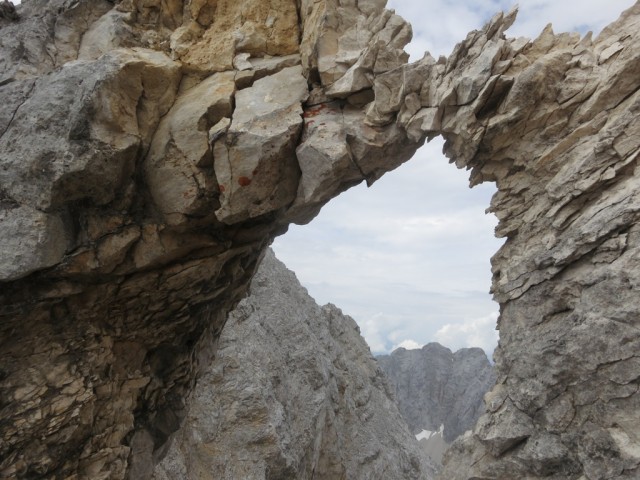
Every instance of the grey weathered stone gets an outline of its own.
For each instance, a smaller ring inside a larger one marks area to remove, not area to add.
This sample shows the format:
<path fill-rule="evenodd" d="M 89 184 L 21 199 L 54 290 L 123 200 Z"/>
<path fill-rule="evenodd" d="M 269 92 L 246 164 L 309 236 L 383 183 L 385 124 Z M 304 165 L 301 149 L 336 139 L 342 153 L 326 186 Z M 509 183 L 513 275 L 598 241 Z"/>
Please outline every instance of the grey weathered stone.
<path fill-rule="evenodd" d="M 439 470 L 442 466 L 443 455 L 454 440 L 473 428 L 484 409 L 483 397 L 495 382 L 495 373 L 483 350 L 477 348 L 461 349 L 454 353 L 437 343 L 429 343 L 420 349 L 408 350 L 399 347 L 389 355 L 378 356 L 377 360 L 392 386 L 400 410 L 412 433 L 418 437 L 423 450 Z"/>
<path fill-rule="evenodd" d="M 223 72 L 214 74 L 178 96 L 170 110 L 162 119 L 156 131 L 143 165 L 146 182 L 152 193 L 154 203 L 162 213 L 169 224 L 183 224 L 188 216 L 206 216 L 211 214 L 213 199 L 219 189 L 211 172 L 213 165 L 209 131 L 223 119 L 231 116 L 235 91 L 234 72 Z"/>
<path fill-rule="evenodd" d="M 392 13 L 384 10 L 385 0 L 368 0 L 357 2 L 342 2 L 335 0 L 316 2 L 309 0 L 301 0 L 300 5 L 300 14 L 303 27 L 300 48 L 303 66 L 308 77 L 315 78 L 323 85 L 328 86 L 341 79 L 349 69 L 365 56 L 367 57 L 366 65 L 361 68 L 356 67 L 363 76 L 370 72 L 372 65 L 378 54 L 378 48 L 395 52 L 398 45 L 392 43 L 388 45 L 374 46 L 372 40 L 377 33 L 384 29 Z M 397 43 L 404 41 L 399 50 L 410 40 L 410 26 L 405 22 Z M 397 33 L 396 28 L 391 28 L 391 33 Z"/>
<path fill-rule="evenodd" d="M 16 11 L 15 7 L 12 2 L 7 0 L 3 0 L 0 4 L 0 19 L 6 19 L 12 21 L 18 20 L 19 16 Z"/>
<path fill-rule="evenodd" d="M 269 478 L 322 479 L 433 479 L 433 468 L 423 460 L 417 443 L 402 420 L 383 375 L 371 354 L 354 321 L 332 305 L 319 306 L 271 251 L 267 252 L 250 286 L 250 295 L 231 313 L 221 337 L 216 357 L 199 380 L 189 404 L 189 410 L 182 428 L 173 437 L 167 454 L 156 468 L 154 478 L 158 480 L 207 478 L 256 480 Z"/>
<path fill-rule="evenodd" d="M 302 103 L 308 96 L 308 88 L 301 67 L 294 65 L 257 81 L 249 88 L 239 91 L 236 96 L 236 105 L 231 125 L 225 137 L 217 141 L 214 150 L 214 168 L 220 191 L 220 207 L 216 212 L 217 218 L 226 223 L 236 223 L 287 207 L 294 199 L 298 182 L 298 166 L 294 153 L 302 127 Z"/>
<path fill-rule="evenodd" d="M 0 199 L 5 204 L 0 212 L 0 243 L 7 253 L 2 255 L 0 262 L 0 278 L 6 281 L 14 280 L 33 272 L 57 264 L 63 257 L 68 247 L 69 241 L 63 220 L 60 215 L 54 213 L 48 214 L 26 206 L 19 206 L 8 199 Z"/>

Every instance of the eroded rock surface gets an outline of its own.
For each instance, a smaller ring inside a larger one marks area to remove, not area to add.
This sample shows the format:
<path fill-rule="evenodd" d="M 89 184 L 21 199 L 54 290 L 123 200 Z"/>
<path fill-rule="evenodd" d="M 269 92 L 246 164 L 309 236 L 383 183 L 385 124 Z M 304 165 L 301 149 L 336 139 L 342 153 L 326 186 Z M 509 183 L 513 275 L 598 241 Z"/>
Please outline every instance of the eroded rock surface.
<path fill-rule="evenodd" d="M 471 182 L 496 181 L 498 190 L 490 205 L 500 222 L 495 233 L 508 239 L 492 260 L 494 297 L 501 303 L 500 344 L 496 352 L 497 384 L 487 396 L 487 410 L 470 436 L 453 445 L 442 478 L 636 478 L 640 464 L 637 354 L 640 343 L 634 297 L 637 287 L 639 181 L 637 167 L 640 124 L 635 112 L 640 104 L 638 74 L 640 5 L 636 4 L 596 39 L 568 34 L 554 35 L 550 26 L 534 41 L 504 39 L 500 33 L 512 22 L 514 13 L 496 16 L 481 32 L 472 32 L 444 63 L 429 58 L 378 76 L 374 90 L 377 98 L 368 110 L 370 122 L 380 125 L 392 120 L 404 126 L 411 137 L 421 133 L 445 135 L 445 153 L 459 165 L 471 168 Z"/>
<path fill-rule="evenodd" d="M 333 80 L 357 61 L 375 35 L 381 40 L 374 55 L 406 60 L 401 48 L 409 39 L 409 24 L 383 10 L 383 2 L 297 4 L 290 0 L 268 2 L 172 1 L 103 1 L 25 0 L 12 15 L 0 17 L 0 96 L 5 106 L 0 113 L 0 236 L 1 244 L 0 401 L 1 409 L 0 475 L 4 478 L 68 478 L 146 478 L 150 473 L 146 460 L 161 451 L 167 437 L 180 426 L 186 398 L 200 364 L 207 364 L 227 313 L 245 293 L 256 264 L 266 245 L 292 221 L 308 221 L 330 197 L 365 179 L 370 181 L 409 158 L 421 142 L 407 142 L 397 125 L 374 130 L 364 124 L 364 110 L 354 106 L 337 128 L 334 150 L 347 151 L 348 179 L 338 167 L 321 173 L 301 167 L 296 151 L 305 142 L 312 117 L 328 103 L 319 72 L 330 71 Z M 350 53 L 335 64 L 336 27 L 355 39 L 347 45 Z M 342 100 L 335 105 L 339 113 L 348 104 Z"/>
<path fill-rule="evenodd" d="M 154 479 L 237 479 L 254 480 L 270 478 L 293 479 L 433 479 L 433 469 L 423 460 L 416 441 L 404 423 L 385 380 L 355 322 L 333 305 L 318 306 L 289 270 L 268 250 L 251 284 L 249 296 L 232 312 L 221 336 L 215 360 L 198 381 L 182 428 L 172 439 L 168 453 L 155 470 Z"/>
<path fill-rule="evenodd" d="M 499 189 L 490 207 L 500 220 L 497 232 L 508 241 L 493 259 L 493 293 L 501 305 L 501 343 L 495 355 L 499 382 L 488 397 L 488 411 L 472 434 L 453 449 L 444 478 L 635 478 L 640 463 L 637 300 L 638 198 L 639 4 L 595 39 L 545 30 L 536 41 L 506 39 L 504 33 L 516 14 L 498 15 L 481 31 L 472 32 L 448 58 L 407 64 L 402 48 L 410 38 L 410 25 L 384 8 L 384 0 L 258 1 L 102 0 L 25 0 L 13 14 L 0 16 L 0 146 L 0 359 L 0 475 L 6 478 L 125 478 L 146 478 L 144 459 L 159 453 L 184 414 L 183 402 L 201 365 L 207 363 L 227 313 L 245 293 L 257 261 L 267 244 L 291 222 L 307 223 L 329 199 L 362 180 L 372 182 L 410 157 L 426 138 L 444 134 L 446 154 L 460 167 L 472 168 L 471 182 L 495 181 Z M 297 74 L 285 99 L 263 96 L 259 103 L 275 115 L 265 139 L 262 121 L 240 121 L 240 107 L 251 91 L 262 91 L 286 69 Z M 234 169 L 220 159 L 246 148 L 245 162 L 258 170 Z"/>

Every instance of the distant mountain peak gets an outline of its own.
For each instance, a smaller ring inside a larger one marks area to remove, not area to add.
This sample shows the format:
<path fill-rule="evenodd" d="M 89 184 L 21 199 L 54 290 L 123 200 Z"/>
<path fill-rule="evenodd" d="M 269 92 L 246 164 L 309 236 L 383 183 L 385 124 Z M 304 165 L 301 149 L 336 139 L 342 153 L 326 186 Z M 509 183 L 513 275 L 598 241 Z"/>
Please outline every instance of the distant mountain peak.
<path fill-rule="evenodd" d="M 401 347 L 395 350 L 389 355 L 381 355 L 377 357 L 380 367 L 388 377 L 402 413 L 413 433 L 418 434 L 424 431 L 437 431 L 442 424 L 444 440 L 450 443 L 457 437 L 472 428 L 484 408 L 483 397 L 495 382 L 495 373 L 484 351 L 479 348 L 464 348 L 453 352 L 448 348 L 432 341 L 419 349 L 408 350 Z"/>

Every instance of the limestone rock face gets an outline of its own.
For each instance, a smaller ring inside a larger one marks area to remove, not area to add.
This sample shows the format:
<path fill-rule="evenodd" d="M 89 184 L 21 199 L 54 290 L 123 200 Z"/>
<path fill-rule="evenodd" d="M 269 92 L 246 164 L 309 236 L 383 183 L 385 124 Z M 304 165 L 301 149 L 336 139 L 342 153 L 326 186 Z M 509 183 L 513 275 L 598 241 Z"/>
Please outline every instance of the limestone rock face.
<path fill-rule="evenodd" d="M 185 9 L 182 26 L 175 30 L 170 38 L 180 47 L 174 48 L 174 54 L 180 57 L 187 66 L 210 71 L 220 71 L 232 69 L 234 56 L 238 53 L 248 53 L 255 56 L 271 55 L 280 56 L 296 53 L 299 47 L 299 30 L 296 0 L 268 0 L 260 2 L 246 2 L 234 0 L 200 0 L 189 2 Z M 182 1 L 175 1 L 178 11 L 182 10 Z"/>
<path fill-rule="evenodd" d="M 384 378 L 353 320 L 333 305 L 318 306 L 289 270 L 268 250 L 251 284 L 249 296 L 232 312 L 220 338 L 216 358 L 197 382 L 182 429 L 173 436 L 167 455 L 155 469 L 154 479 L 240 479 L 253 480 L 270 478 L 293 479 L 434 479 L 431 467 L 423 461 L 416 441 L 404 424 Z"/>
<path fill-rule="evenodd" d="M 292 66 L 257 81 L 252 86 L 238 92 L 236 96 L 236 109 L 225 138 L 219 141 L 214 148 L 215 163 L 214 168 L 219 184 L 221 208 L 215 214 L 224 223 L 236 223 L 287 207 L 295 199 L 298 182 L 299 170 L 294 151 L 302 129 L 302 103 L 308 96 L 308 86 L 300 66 Z"/>
<path fill-rule="evenodd" d="M 501 303 L 500 344 L 496 351 L 497 385 L 487 396 L 488 409 L 471 435 L 454 444 L 445 461 L 444 478 L 637 478 L 640 461 L 637 432 L 638 374 L 635 361 L 640 341 L 633 311 L 637 254 L 638 176 L 636 165 L 640 125 L 634 112 L 640 104 L 638 77 L 638 16 L 640 9 L 638 3 L 595 39 L 568 34 L 554 35 L 549 27 L 535 41 L 503 39 L 501 32 L 512 22 L 515 12 L 496 16 L 482 31 L 472 32 L 444 63 L 429 59 L 380 75 L 374 88 L 376 99 L 368 111 L 370 122 L 379 126 L 391 121 L 404 125 L 409 135 L 442 134 L 446 138 L 445 153 L 460 166 L 471 168 L 471 182 L 495 181 L 499 188 L 490 205 L 500 221 L 496 233 L 508 239 L 493 259 L 493 295 Z"/>
<path fill-rule="evenodd" d="M 635 5 L 596 39 L 546 30 L 536 40 L 506 39 L 504 32 L 516 14 L 498 15 L 482 30 L 470 33 L 447 60 L 426 58 L 408 66 L 401 48 L 410 38 L 410 26 L 384 7 L 385 1 L 127 0 L 24 0 L 11 15 L 0 15 L 0 283 L 0 475 L 6 478 L 149 478 L 149 458 L 159 458 L 167 439 L 180 425 L 186 397 L 201 365 L 208 364 L 228 311 L 242 298 L 265 246 L 292 222 L 307 223 L 329 199 L 362 180 L 370 183 L 408 159 L 426 139 L 443 134 L 446 154 L 460 167 L 471 168 L 471 182 L 495 181 L 498 189 L 490 207 L 500 220 L 497 234 L 508 239 L 493 259 L 493 293 L 501 305 L 501 343 L 495 354 L 498 382 L 487 398 L 487 412 L 471 435 L 451 450 L 444 478 L 635 478 L 638 473 L 638 283 L 638 117 L 640 5 Z M 264 138 L 258 134 L 263 119 L 248 122 L 244 106 L 253 102 L 275 115 Z M 241 170 L 220 161 L 245 148 L 252 154 Z M 273 96 L 275 78 L 290 67 L 292 87 Z"/>
<path fill-rule="evenodd" d="M 386 0 L 364 0 L 356 2 L 337 0 L 318 1 L 303 0 L 299 2 L 303 33 L 300 47 L 303 65 L 309 76 L 323 85 L 342 85 L 334 90 L 338 93 L 346 96 L 372 86 L 374 74 L 394 68 L 407 62 L 409 56 L 402 49 L 411 39 L 412 32 L 409 24 L 391 11 L 385 10 Z"/>
<path fill-rule="evenodd" d="M 460 435 L 473 428 L 478 418 L 484 411 L 483 395 L 494 385 L 496 375 L 483 350 L 478 348 L 462 349 L 454 353 L 437 343 L 430 343 L 420 349 L 410 350 L 400 348 L 388 355 L 377 356 L 377 360 L 390 381 L 401 412 L 413 433 L 418 434 L 424 430 L 435 432 L 443 426 L 443 436 L 446 442 L 450 443 Z"/>
<path fill-rule="evenodd" d="M 144 174 L 155 204 L 161 212 L 166 222 L 174 225 L 187 222 L 187 215 L 208 215 L 212 198 L 217 195 L 219 189 L 210 173 L 213 166 L 213 161 L 209 138 L 208 128 L 231 116 L 235 91 L 234 72 L 222 72 L 214 74 L 177 97 L 171 109 L 162 119 L 156 131 L 144 162 Z"/>
<path fill-rule="evenodd" d="M 439 468 L 445 451 L 456 438 L 473 428 L 484 409 L 483 397 L 495 383 L 495 373 L 483 350 L 478 348 L 469 348 L 461 349 L 454 353 L 437 343 L 429 343 L 420 349 L 410 350 L 398 348 L 389 355 L 378 356 L 377 361 L 389 380 L 401 413 L 413 434 L 418 438 L 423 449 L 434 464 Z"/>
<path fill-rule="evenodd" d="M 68 65 L 42 79 L 15 80 L 2 87 L 5 95 L 18 97 L 9 118 L 4 119 L 4 133 L 1 138 L 0 161 L 2 168 L 0 178 L 4 214 L 3 233 L 9 239 L 25 238 L 24 225 L 31 225 L 29 236 L 38 237 L 39 241 L 19 243 L 2 258 L 0 268 L 4 281 L 22 277 L 33 271 L 59 263 L 73 244 L 74 229 L 70 205 L 75 202 L 86 202 L 98 206 L 127 201 L 120 192 L 129 187 L 139 151 L 148 145 L 161 116 L 166 113 L 173 102 L 181 78 L 179 66 L 162 54 L 146 50 L 128 50 L 109 53 L 92 64 L 80 62 Z"/>
<path fill-rule="evenodd" d="M 227 313 L 244 294 L 263 248 L 292 221 L 309 221 L 327 200 L 361 180 L 372 181 L 409 158 L 422 141 L 408 143 L 397 125 L 372 129 L 364 123 L 363 99 L 372 100 L 371 89 L 348 104 L 341 100 L 336 106 L 350 109 L 338 130 L 333 150 L 349 151 L 339 167 L 325 169 L 321 176 L 301 167 L 296 154 L 315 110 L 333 101 L 302 57 L 315 33 L 301 31 L 296 2 L 145 1 L 25 0 L 11 15 L 0 18 L 0 96 L 5 107 L 0 110 L 0 358 L 0 403 L 1 409 L 0 475 L 4 478 L 149 478 L 151 459 L 158 458 L 169 435 L 181 425 L 185 400 L 200 366 L 208 364 Z M 377 17 L 391 18 L 381 3 L 361 4 L 356 14 L 371 23 Z M 378 45 L 378 54 L 406 60 L 397 46 L 408 39 L 406 22 L 394 45 Z M 369 40 L 393 26 L 386 20 L 357 42 L 357 55 L 369 48 Z M 322 11 L 338 20 L 342 11 L 338 4 L 325 4 Z M 332 34 L 328 24 L 320 37 Z M 299 188 L 304 171 L 306 187 Z"/>

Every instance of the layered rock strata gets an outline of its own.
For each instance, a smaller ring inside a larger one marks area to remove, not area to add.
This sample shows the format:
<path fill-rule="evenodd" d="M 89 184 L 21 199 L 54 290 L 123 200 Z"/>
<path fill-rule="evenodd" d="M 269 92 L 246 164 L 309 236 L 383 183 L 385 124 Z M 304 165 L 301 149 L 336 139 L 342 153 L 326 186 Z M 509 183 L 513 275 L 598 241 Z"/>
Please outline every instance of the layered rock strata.
<path fill-rule="evenodd" d="M 167 454 L 154 471 L 155 480 L 186 479 L 327 479 L 434 479 L 432 467 L 424 462 L 418 444 L 403 422 L 388 385 L 354 321 L 332 305 L 318 306 L 292 273 L 268 251 L 251 283 L 249 296 L 231 313 L 220 338 L 215 360 L 197 382 L 183 426 L 173 437 Z"/>
<path fill-rule="evenodd" d="M 328 199 L 362 180 L 370 183 L 408 159 L 424 139 L 443 134 L 446 154 L 460 167 L 471 168 L 471 184 L 493 180 L 499 188 L 490 205 L 500 222 L 496 232 L 508 240 L 493 259 L 493 293 L 501 305 L 501 343 L 495 354 L 498 380 L 475 432 L 451 450 L 445 478 L 634 478 L 639 466 L 637 278 L 638 200 L 639 5 L 634 6 L 597 38 L 545 31 L 534 41 L 503 36 L 516 14 L 498 15 L 480 31 L 472 32 L 447 59 L 426 57 L 410 66 L 402 49 L 410 37 L 410 25 L 384 8 L 384 0 L 261 1 L 167 0 L 25 0 L 13 15 L 0 17 L 0 274 L 0 476 L 7 478 L 124 478 L 136 459 L 158 454 L 184 415 L 184 402 L 200 365 L 207 363 L 227 313 L 245 293 L 264 247 L 291 222 L 307 223 Z M 274 77 L 286 71 L 288 84 L 277 90 Z"/>
<path fill-rule="evenodd" d="M 497 384 L 486 397 L 486 410 L 471 434 L 450 448 L 442 475 L 443 479 L 508 478 L 631 479 L 640 476 L 639 397 L 640 373 L 637 368 L 640 340 L 637 311 L 640 186 L 638 167 L 640 124 L 636 112 L 640 105 L 640 31 L 638 3 L 595 39 L 572 34 L 554 35 L 549 26 L 535 41 L 501 39 L 500 32 L 512 22 L 513 14 L 495 17 L 482 31 L 469 34 L 444 63 L 427 59 L 379 76 L 374 89 L 377 100 L 368 109 L 371 121 L 382 125 L 392 117 L 415 139 L 419 132 L 446 137 L 445 152 L 457 165 L 471 168 L 471 184 L 494 180 L 498 188 L 490 207 L 500 221 L 495 233 L 507 240 L 492 260 L 494 298 L 500 302 L 500 343 L 495 353 Z"/>

